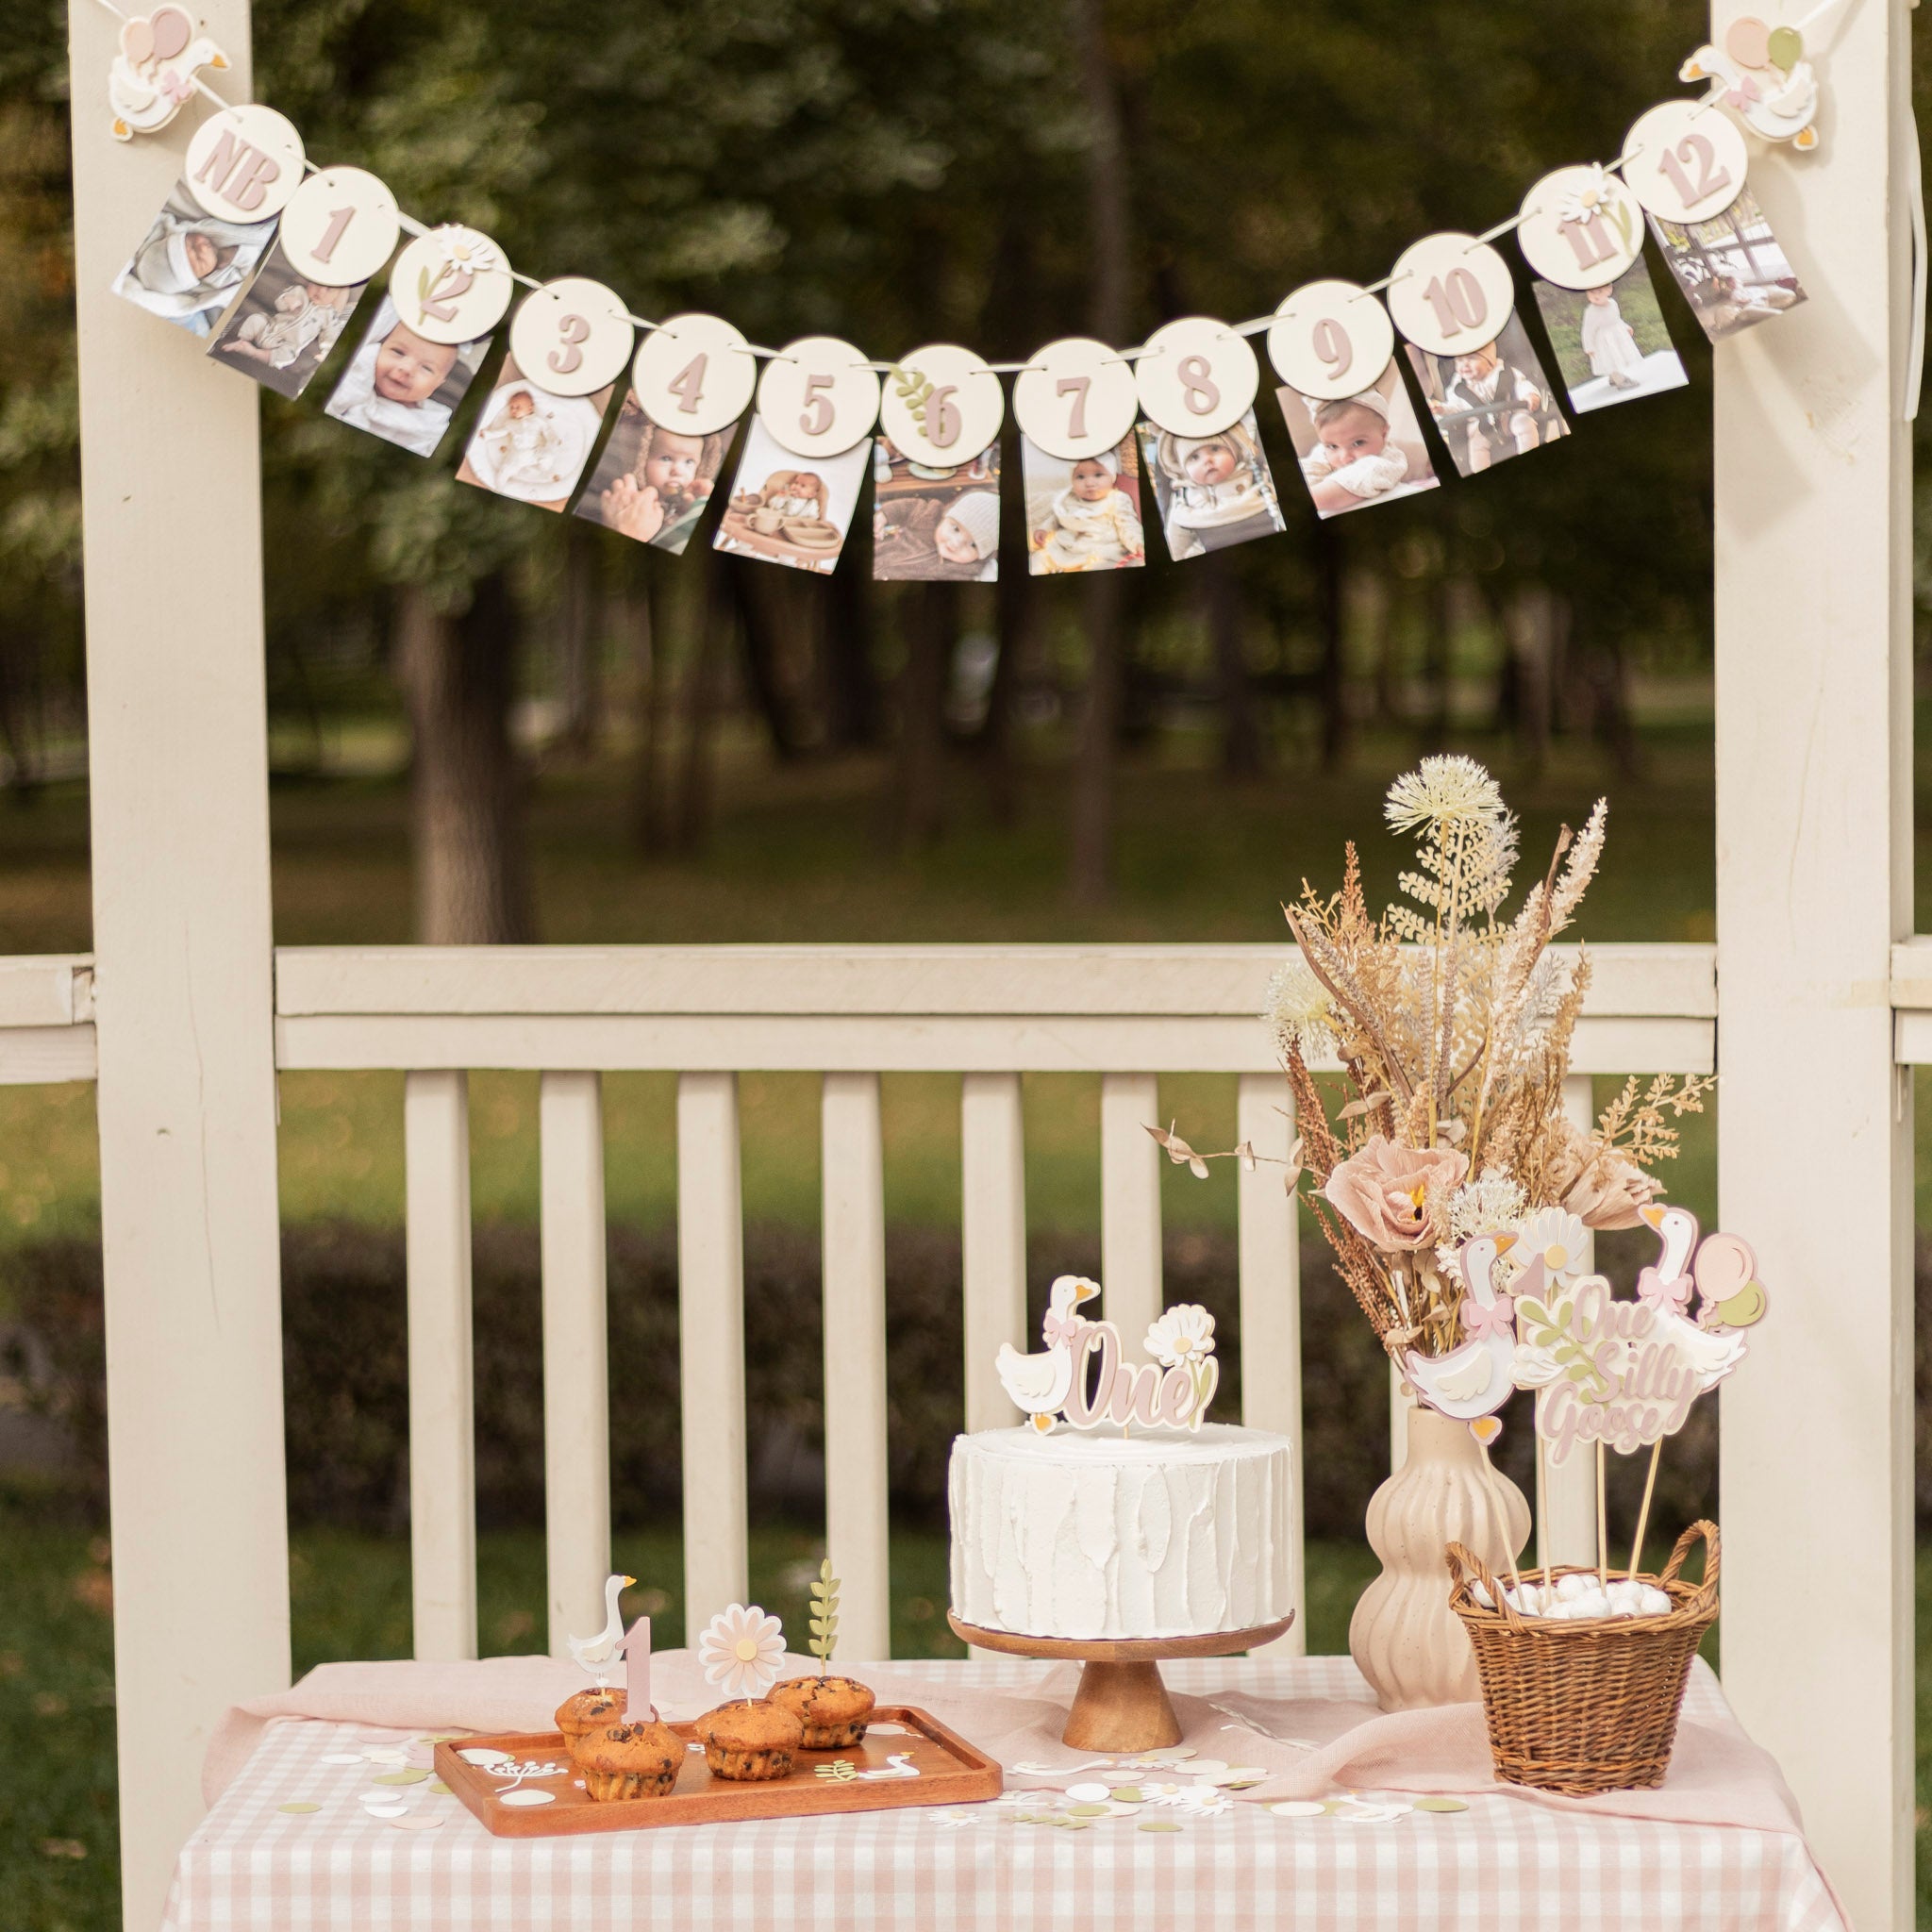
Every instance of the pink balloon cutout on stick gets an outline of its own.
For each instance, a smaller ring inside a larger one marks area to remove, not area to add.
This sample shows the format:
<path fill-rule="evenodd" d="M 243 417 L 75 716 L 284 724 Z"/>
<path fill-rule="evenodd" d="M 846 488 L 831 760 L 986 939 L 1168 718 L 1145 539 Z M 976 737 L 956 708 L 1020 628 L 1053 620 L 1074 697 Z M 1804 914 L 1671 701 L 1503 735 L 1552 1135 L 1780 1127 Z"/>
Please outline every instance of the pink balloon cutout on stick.
<path fill-rule="evenodd" d="M 633 1624 L 624 1641 L 626 1666 L 625 1688 L 625 1721 L 632 1724 L 651 1721 L 656 1715 L 650 1701 L 651 1656 L 651 1624 L 649 1616 L 641 1616 Z"/>

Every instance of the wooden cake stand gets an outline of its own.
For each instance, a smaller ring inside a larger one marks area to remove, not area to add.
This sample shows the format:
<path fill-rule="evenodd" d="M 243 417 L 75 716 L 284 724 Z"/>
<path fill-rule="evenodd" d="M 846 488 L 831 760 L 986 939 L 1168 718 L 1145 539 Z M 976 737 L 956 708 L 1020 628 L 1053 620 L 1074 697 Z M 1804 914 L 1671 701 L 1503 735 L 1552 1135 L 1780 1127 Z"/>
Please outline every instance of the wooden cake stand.
<path fill-rule="evenodd" d="M 1268 1643 L 1289 1630 L 1294 1613 L 1269 1624 L 1243 1630 L 1162 1640 L 1070 1640 L 1041 1638 L 986 1629 L 966 1623 L 949 1609 L 948 1621 L 955 1633 L 970 1645 L 997 1652 L 1048 1659 L 1082 1661 L 1084 1668 L 1063 1733 L 1063 1742 L 1077 1750 L 1124 1755 L 1178 1744 L 1183 1734 L 1158 1670 L 1160 1660 L 1234 1655 Z"/>

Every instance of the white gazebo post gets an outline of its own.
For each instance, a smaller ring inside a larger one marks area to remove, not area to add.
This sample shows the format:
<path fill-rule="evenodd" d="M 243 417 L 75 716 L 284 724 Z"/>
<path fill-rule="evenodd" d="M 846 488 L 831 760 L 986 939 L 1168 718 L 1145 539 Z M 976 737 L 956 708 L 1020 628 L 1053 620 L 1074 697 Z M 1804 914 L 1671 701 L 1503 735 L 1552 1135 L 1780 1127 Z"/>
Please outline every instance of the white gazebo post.
<path fill-rule="evenodd" d="M 1754 1241 L 1773 1302 L 1745 1368 L 1723 1391 L 1724 1677 L 1744 1724 L 1782 1760 L 1818 1854 L 1863 1932 L 1912 1923 L 1912 1126 L 1908 1074 L 1893 1067 L 1889 949 L 1912 924 L 1909 433 L 1903 417 L 1910 333 L 1909 181 L 1920 161 L 1910 140 L 1907 0 L 1867 0 L 1839 10 L 1840 31 L 1817 63 L 1825 91 L 1818 154 L 1755 148 L 1751 184 L 1810 295 L 1806 305 L 1716 348 L 1715 512 L 1720 1191 L 1724 1224 Z M 1739 6 L 1717 7 L 1718 36 Z"/>
<path fill-rule="evenodd" d="M 283 1441 L 261 566 L 255 385 L 208 361 L 195 339 L 108 292 L 109 283 L 168 193 L 204 105 L 192 102 L 162 136 L 115 142 L 104 88 L 118 22 L 97 0 L 72 0 L 70 23 L 84 523 L 102 1231 L 105 1266 L 124 1924 L 133 1932 L 158 1924 L 176 1851 L 201 1815 L 199 1767 L 210 1728 L 229 1703 L 286 1686 L 290 1667 Z M 204 0 L 208 30 L 235 64 L 220 78 L 233 100 L 249 98 L 247 0 Z M 191 599 L 167 591 L 190 581 L 213 588 Z"/>

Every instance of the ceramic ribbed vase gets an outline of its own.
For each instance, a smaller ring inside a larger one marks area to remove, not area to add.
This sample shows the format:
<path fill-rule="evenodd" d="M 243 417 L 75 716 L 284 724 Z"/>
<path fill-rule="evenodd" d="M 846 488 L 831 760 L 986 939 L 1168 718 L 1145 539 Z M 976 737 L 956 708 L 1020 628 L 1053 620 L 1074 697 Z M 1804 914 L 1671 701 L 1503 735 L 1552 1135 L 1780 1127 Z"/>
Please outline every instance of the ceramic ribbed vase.
<path fill-rule="evenodd" d="M 1484 1455 L 1466 1424 L 1419 1406 L 1409 1410 L 1406 1461 L 1374 1493 L 1366 1518 L 1367 1539 L 1384 1568 L 1361 1597 L 1351 1619 L 1349 1650 L 1385 1711 L 1479 1700 L 1480 1688 L 1469 1639 L 1449 1606 L 1451 1580 L 1444 1552 L 1451 1541 L 1462 1541 L 1500 1575 L 1525 1544 L 1533 1518 L 1521 1490 L 1496 1472 L 1492 1490 L 1484 1470 Z"/>

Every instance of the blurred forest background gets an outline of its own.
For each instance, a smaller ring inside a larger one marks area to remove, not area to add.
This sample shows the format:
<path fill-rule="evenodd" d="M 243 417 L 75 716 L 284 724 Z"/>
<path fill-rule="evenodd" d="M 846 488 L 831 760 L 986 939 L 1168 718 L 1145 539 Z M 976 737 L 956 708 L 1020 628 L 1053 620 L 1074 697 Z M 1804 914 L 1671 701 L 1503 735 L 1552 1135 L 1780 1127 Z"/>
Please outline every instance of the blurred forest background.
<path fill-rule="evenodd" d="M 1467 748 L 1491 762 L 1524 818 L 1529 863 L 1601 792 L 1612 800 L 1610 853 L 1583 925 L 1590 940 L 1712 937 L 1709 350 L 1654 263 L 1690 389 L 1591 414 L 1573 437 L 1464 484 L 1319 525 L 1266 381 L 1257 408 L 1289 523 L 1285 535 L 1204 558 L 1083 581 L 1025 576 L 1015 487 L 999 585 L 874 585 L 866 523 L 829 580 L 713 554 L 706 534 L 679 559 L 457 484 L 457 431 L 426 464 L 321 414 L 358 324 L 300 403 L 262 394 L 275 922 L 281 942 L 1280 939 L 1278 903 L 1362 836 L 1373 890 L 1394 884 L 1379 793 L 1419 752 Z M 1609 154 L 1705 33 L 1691 0 L 1544 1 L 1269 0 L 264 0 L 255 9 L 257 93 L 296 121 L 314 158 L 373 168 L 414 214 L 480 225 L 529 274 L 596 275 L 645 314 L 711 308 L 763 343 L 830 331 L 882 356 L 949 338 L 1004 360 L 1068 332 L 1130 342 L 1176 314 L 1256 315 L 1316 275 L 1373 280 L 1421 233 L 1499 221 L 1548 167 Z M 107 1924 L 113 1883 L 111 1559 L 101 1479 L 97 1214 L 91 1090 L 0 1089 L 0 1534 L 16 1559 L 0 1595 L 0 1750 L 44 1774 L 15 1790 L 0 1889 L 24 1927 Z M 0 52 L 0 953 L 89 948 L 86 762 L 64 10 L 29 0 Z M 408 1647 L 399 1079 L 297 1074 L 280 1083 L 297 1663 Z M 749 1332 L 777 1339 L 754 1362 L 755 1588 L 789 1616 L 813 1566 L 820 1517 L 816 1087 L 807 1077 L 744 1078 Z M 542 1644 L 535 1080 L 480 1074 L 473 1083 L 485 1651 Z M 899 1077 L 885 1086 L 892 1295 L 895 1648 L 947 1649 L 938 1463 L 958 1413 L 958 1081 Z M 680 1624 L 674 1418 L 650 1369 L 675 1329 L 671 1083 L 635 1075 L 607 1081 L 619 1549 L 673 1641 Z M 1361 1570 L 1360 1512 L 1382 1456 L 1386 1384 L 1316 1250 L 1308 1250 L 1311 1648 L 1339 1648 Z M 1033 1274 L 1098 1264 L 1097 1088 L 1051 1078 L 1027 1083 L 1027 1178 Z M 1168 1288 L 1234 1317 L 1232 1188 L 1164 1176 Z M 1214 1145 L 1234 1116 L 1231 1082 L 1164 1079 L 1161 1103 Z M 1672 1530 L 1708 1497 L 1710 1419 L 1658 1515 Z M 1674 1190 L 1707 1213 L 1714 1194 L 1709 1121 L 1691 1133 Z M 157 610 L 225 595 L 218 559 L 183 558 Z"/>

